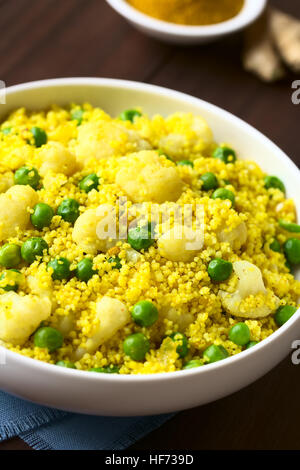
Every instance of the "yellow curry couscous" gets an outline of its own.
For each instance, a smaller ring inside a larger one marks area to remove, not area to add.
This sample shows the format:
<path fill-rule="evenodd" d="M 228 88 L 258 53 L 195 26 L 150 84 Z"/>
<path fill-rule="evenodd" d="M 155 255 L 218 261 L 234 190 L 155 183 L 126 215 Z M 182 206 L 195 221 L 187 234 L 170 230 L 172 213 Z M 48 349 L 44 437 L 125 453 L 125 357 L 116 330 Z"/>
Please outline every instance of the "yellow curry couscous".
<path fill-rule="evenodd" d="M 168 372 L 202 366 L 236 354 L 255 345 L 269 336 L 295 313 L 300 292 L 300 283 L 293 277 L 293 267 L 300 263 L 300 227 L 296 224 L 295 203 L 286 197 L 284 183 L 277 177 L 264 174 L 256 163 L 239 159 L 229 143 L 216 143 L 210 128 L 202 117 L 179 112 L 165 118 L 159 115 L 150 118 L 137 109 L 124 111 L 118 118 L 112 118 L 103 111 L 88 104 L 74 105 L 67 108 L 53 107 L 45 112 L 30 112 L 22 108 L 12 113 L 0 127 L 0 341 L 6 348 L 32 358 L 61 366 L 97 372 L 132 374 Z"/>

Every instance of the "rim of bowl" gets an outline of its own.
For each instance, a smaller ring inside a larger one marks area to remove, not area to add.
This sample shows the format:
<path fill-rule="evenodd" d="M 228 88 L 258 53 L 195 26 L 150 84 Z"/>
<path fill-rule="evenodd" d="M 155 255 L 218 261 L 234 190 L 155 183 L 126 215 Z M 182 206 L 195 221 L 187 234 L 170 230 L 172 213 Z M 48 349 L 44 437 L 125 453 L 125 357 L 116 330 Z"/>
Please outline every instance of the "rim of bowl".
<path fill-rule="evenodd" d="M 188 375 L 204 374 L 209 371 L 216 370 L 222 367 L 228 367 L 251 356 L 256 354 L 256 352 L 265 348 L 278 340 L 280 336 L 293 326 L 300 317 L 300 307 L 295 314 L 282 326 L 268 337 L 260 342 L 254 347 L 220 361 L 193 369 L 142 375 L 93 373 L 89 371 L 78 370 L 61 367 L 24 356 L 16 352 L 10 350 L 0 345 L 0 352 L 15 361 L 22 365 L 37 369 L 43 369 L 47 371 L 51 374 L 55 374 L 63 376 L 72 376 L 78 380 L 81 378 L 88 381 L 102 380 L 116 382 L 140 382 L 170 380 L 177 380 Z M 6 89 L 6 97 L 8 98 L 10 94 L 18 93 L 26 90 L 52 87 L 67 86 L 109 86 L 113 88 L 119 88 L 151 92 L 159 95 L 168 96 L 175 99 L 180 99 L 193 104 L 202 104 L 208 109 L 230 120 L 234 123 L 247 130 L 249 137 L 253 136 L 272 147 L 273 149 L 290 169 L 300 174 L 300 170 L 288 156 L 274 143 L 267 137 L 248 123 L 229 112 L 217 106 L 199 98 L 177 91 L 167 88 L 140 82 L 130 81 L 118 79 L 86 77 L 71 77 L 65 78 L 49 79 L 29 82 L 22 84 L 11 86 Z"/>
<path fill-rule="evenodd" d="M 198 26 L 180 25 L 160 20 L 145 14 L 133 7 L 125 0 L 106 0 L 113 9 L 126 19 L 147 29 L 171 35 L 175 35 L 183 37 L 197 37 L 202 38 L 227 34 L 229 34 L 242 29 L 256 20 L 266 7 L 267 0 L 256 0 L 254 3 L 253 0 L 245 0 L 245 4 L 239 13 L 234 17 L 226 21 L 219 23 L 210 25 Z"/>

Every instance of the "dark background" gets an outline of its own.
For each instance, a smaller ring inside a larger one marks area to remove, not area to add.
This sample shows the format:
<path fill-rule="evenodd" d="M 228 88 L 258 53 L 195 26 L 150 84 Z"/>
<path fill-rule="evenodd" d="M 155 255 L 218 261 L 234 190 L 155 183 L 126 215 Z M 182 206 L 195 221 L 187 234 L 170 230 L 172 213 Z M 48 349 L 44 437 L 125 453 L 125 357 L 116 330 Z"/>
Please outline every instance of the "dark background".
<path fill-rule="evenodd" d="M 181 47 L 166 45 L 145 36 L 133 29 L 102 0 L 0 0 L 0 79 L 5 81 L 7 86 L 27 81 L 50 78 L 74 76 L 86 76 L 109 77 L 140 81 L 167 87 L 191 94 L 213 103 L 232 112 L 251 124 L 275 141 L 299 165 L 300 106 L 293 105 L 291 101 L 291 83 L 300 76 L 289 76 L 282 82 L 270 85 L 265 84 L 242 70 L 241 63 L 242 33 L 213 44 L 196 47 Z M 300 449 L 298 418 L 300 405 L 300 367 L 293 366 L 289 357 L 278 367 L 258 382 L 231 396 L 214 403 L 181 413 L 159 429 L 136 444 L 134 449 Z M 300 0 L 270 0 L 271 4 L 300 17 Z M 28 448 L 22 441 L 15 439 L 0 445 L 0 450 Z"/>

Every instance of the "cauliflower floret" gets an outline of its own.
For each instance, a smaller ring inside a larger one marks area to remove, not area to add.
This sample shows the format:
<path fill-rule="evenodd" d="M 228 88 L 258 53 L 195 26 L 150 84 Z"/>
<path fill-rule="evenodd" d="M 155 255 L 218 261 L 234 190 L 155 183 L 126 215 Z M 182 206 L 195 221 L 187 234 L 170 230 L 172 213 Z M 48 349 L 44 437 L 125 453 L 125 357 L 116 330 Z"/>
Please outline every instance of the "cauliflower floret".
<path fill-rule="evenodd" d="M 218 234 L 218 240 L 221 242 L 228 242 L 233 250 L 237 250 L 241 248 L 245 243 L 247 239 L 247 228 L 245 223 L 241 222 L 240 224 L 233 229 L 228 229 L 228 227 L 225 228 L 221 230 Z"/>
<path fill-rule="evenodd" d="M 0 339 L 9 343 L 20 346 L 24 344 L 32 333 L 36 330 L 40 323 L 48 318 L 51 313 L 51 301 L 46 297 L 40 297 L 32 295 L 21 296 L 14 292 L 8 292 L 0 296 Z"/>
<path fill-rule="evenodd" d="M 183 183 L 180 177 L 177 169 L 173 166 L 164 166 L 162 159 L 155 151 L 144 151 L 130 155 L 124 161 L 124 165 L 117 174 L 116 178 L 116 182 L 134 203 L 151 202 L 162 203 L 166 201 L 176 201 L 181 195 L 183 188 Z"/>
<path fill-rule="evenodd" d="M 28 226 L 30 222 L 30 214 L 29 209 L 35 206 L 38 201 L 38 196 L 34 189 L 29 186 L 24 186 L 16 185 L 6 191 L 6 193 L 0 195 L 0 241 L 6 240 L 8 238 L 15 236 L 18 228 L 21 230 L 25 230 Z"/>
<path fill-rule="evenodd" d="M 153 148 L 152 147 L 148 141 L 142 138 L 141 137 L 135 130 L 130 129 L 126 129 L 126 132 L 129 146 L 134 147 L 135 152 L 136 151 L 150 150 Z M 123 131 L 124 129 L 123 125 L 119 127 L 122 128 Z"/>
<path fill-rule="evenodd" d="M 42 298 L 46 297 L 47 298 L 51 301 L 52 309 L 53 311 L 56 307 L 56 303 L 52 287 L 52 280 L 51 276 L 50 276 L 46 278 L 48 279 L 43 282 L 39 276 L 28 275 L 27 279 L 27 283 L 31 293 L 38 296 L 38 297 Z"/>
<path fill-rule="evenodd" d="M 92 157 L 98 159 L 98 160 L 132 152 L 151 148 L 150 144 L 141 138 L 137 132 L 128 129 L 120 123 L 114 122 L 101 121 L 97 122 L 90 122 L 80 126 L 78 132 L 78 142 L 75 148 L 75 152 L 78 159 L 82 161 Z"/>
<path fill-rule="evenodd" d="M 195 231 L 191 228 L 176 224 L 174 227 L 162 235 L 158 240 L 158 250 L 161 255 L 171 261 L 177 261 L 188 262 L 193 260 L 196 255 L 203 247 L 203 237 L 201 231 Z"/>
<path fill-rule="evenodd" d="M 12 172 L 8 171 L 9 172 L 2 173 L 0 176 L 0 193 L 4 193 L 6 191 L 14 185 L 14 176 Z"/>
<path fill-rule="evenodd" d="M 185 332 L 186 328 L 194 321 L 194 316 L 190 313 L 184 313 L 184 314 L 180 312 L 173 307 L 167 306 L 165 306 L 160 309 L 160 313 L 161 317 L 167 318 L 167 319 L 172 321 L 174 324 L 178 325 L 178 331 L 183 332 L 181 333 Z"/>
<path fill-rule="evenodd" d="M 74 316 L 71 314 L 67 315 L 64 315 L 59 317 L 58 322 L 56 326 L 57 329 L 61 332 L 63 336 L 67 336 L 74 328 L 74 322 L 75 324 Z"/>
<path fill-rule="evenodd" d="M 223 307 L 233 315 L 246 318 L 260 318 L 265 317 L 272 313 L 280 304 L 280 300 L 270 291 L 265 288 L 261 272 L 259 268 L 250 262 L 244 261 L 238 261 L 232 264 L 234 271 L 238 277 L 238 283 L 236 291 L 232 294 L 230 294 L 224 291 L 219 291 Z"/>
<path fill-rule="evenodd" d="M 39 171 L 42 176 L 46 175 L 50 171 L 57 173 L 61 173 L 70 176 L 74 174 L 79 168 L 76 158 L 65 146 L 58 142 L 49 142 L 40 149 L 38 153 L 38 161 L 37 166 L 39 166 Z"/>
<path fill-rule="evenodd" d="M 116 236 L 116 218 L 113 210 L 111 210 L 110 206 L 103 205 L 95 209 L 89 209 L 80 216 L 75 223 L 73 231 L 73 239 L 83 251 L 89 254 L 95 254 L 100 251 L 105 252 L 110 248 L 115 245 L 116 241 L 109 235 Z"/>
<path fill-rule="evenodd" d="M 126 259 L 128 263 L 131 263 L 136 264 L 141 260 L 142 256 L 139 252 L 131 248 L 128 248 L 126 251 Z"/>
<path fill-rule="evenodd" d="M 193 160 L 194 154 L 209 152 L 213 144 L 213 134 L 205 119 L 200 116 L 193 116 L 192 114 L 184 113 L 176 113 L 166 118 L 166 123 L 168 134 L 162 137 L 159 142 L 159 147 L 168 155 L 177 160 L 187 157 Z"/>
<path fill-rule="evenodd" d="M 96 316 L 98 323 L 91 336 L 86 342 L 85 348 L 79 348 L 76 353 L 76 357 L 79 359 L 86 352 L 92 353 L 97 350 L 100 346 L 115 335 L 117 331 L 124 327 L 130 320 L 130 315 L 126 306 L 121 301 L 106 296 L 97 302 L 96 307 Z"/>

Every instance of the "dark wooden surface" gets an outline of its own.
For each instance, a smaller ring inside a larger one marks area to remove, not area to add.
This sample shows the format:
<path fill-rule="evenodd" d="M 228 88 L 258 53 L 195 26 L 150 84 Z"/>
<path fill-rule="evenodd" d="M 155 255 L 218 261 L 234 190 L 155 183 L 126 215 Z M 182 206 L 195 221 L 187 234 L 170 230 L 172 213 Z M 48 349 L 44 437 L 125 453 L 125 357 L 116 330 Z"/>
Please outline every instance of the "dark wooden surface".
<path fill-rule="evenodd" d="M 118 78 L 142 81 L 176 89 L 203 98 L 232 112 L 253 125 L 272 139 L 299 165 L 299 137 L 300 107 L 291 103 L 291 82 L 299 77 L 290 76 L 282 82 L 272 85 L 264 84 L 242 70 L 240 59 L 242 36 L 238 35 L 215 44 L 199 47 L 181 48 L 160 43 L 137 32 L 106 5 L 105 0 L 0 0 L 0 79 L 5 81 L 7 86 L 23 82 L 40 79 L 73 76 L 93 76 Z M 262 379 L 238 393 L 214 403 L 178 414 L 175 418 L 136 444 L 133 449 L 300 449 L 298 418 L 300 405 L 300 367 L 293 366 L 289 358 Z M 273 0 L 273 4 L 300 17 L 299 0 Z M 30 449 L 21 440 L 15 439 L 0 445 L 0 450 Z"/>

